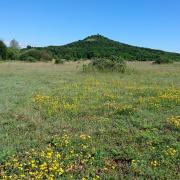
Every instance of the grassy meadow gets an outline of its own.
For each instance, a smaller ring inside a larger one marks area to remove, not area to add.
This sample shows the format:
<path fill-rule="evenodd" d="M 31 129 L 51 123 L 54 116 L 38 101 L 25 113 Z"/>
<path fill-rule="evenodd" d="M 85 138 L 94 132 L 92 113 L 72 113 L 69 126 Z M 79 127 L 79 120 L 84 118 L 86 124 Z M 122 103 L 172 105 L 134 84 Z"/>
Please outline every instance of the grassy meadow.
<path fill-rule="evenodd" d="M 83 73 L 81 70 L 82 63 L 75 62 L 71 62 L 60 65 L 56 65 L 49 63 L 4 62 L 0 64 L 0 179 L 71 179 L 93 180 L 104 179 L 180 179 L 180 95 L 180 64 L 178 63 L 163 65 L 154 65 L 149 62 L 128 62 L 128 70 L 125 74 L 111 73 Z"/>

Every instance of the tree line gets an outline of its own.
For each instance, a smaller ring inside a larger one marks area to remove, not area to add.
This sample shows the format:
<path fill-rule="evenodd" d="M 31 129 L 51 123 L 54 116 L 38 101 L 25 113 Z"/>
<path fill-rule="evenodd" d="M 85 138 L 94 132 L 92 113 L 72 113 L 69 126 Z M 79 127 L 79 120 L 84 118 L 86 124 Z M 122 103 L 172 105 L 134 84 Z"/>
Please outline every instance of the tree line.
<path fill-rule="evenodd" d="M 5 59 L 12 60 L 35 61 L 49 61 L 53 59 L 58 60 L 66 60 L 64 61 L 72 60 L 74 61 L 82 59 L 84 60 L 88 59 L 103 58 L 118 57 L 125 60 L 132 61 L 136 60 L 139 61 L 154 61 L 158 63 L 166 63 L 176 61 L 180 61 L 180 54 L 176 53 L 165 52 L 165 51 L 151 49 L 133 46 L 111 40 L 103 36 L 99 35 L 95 35 L 87 37 L 83 40 L 81 40 L 62 46 L 37 47 L 33 47 L 28 45 L 26 48 L 20 49 L 19 43 L 14 39 L 10 42 L 10 47 L 8 47 L 0 40 L 0 59 L 5 60 Z"/>
<path fill-rule="evenodd" d="M 0 60 L 15 60 L 19 58 L 20 49 L 20 45 L 19 45 L 18 41 L 17 41 L 14 39 L 10 41 L 10 44 L 8 48 L 5 43 L 1 40 L 0 41 Z"/>

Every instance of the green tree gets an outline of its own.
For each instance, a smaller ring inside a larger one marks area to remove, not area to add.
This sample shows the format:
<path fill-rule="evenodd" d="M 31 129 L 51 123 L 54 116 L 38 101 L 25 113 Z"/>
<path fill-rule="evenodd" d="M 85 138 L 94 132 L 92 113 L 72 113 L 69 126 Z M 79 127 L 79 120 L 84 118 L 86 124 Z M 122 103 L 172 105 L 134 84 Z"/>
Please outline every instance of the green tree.
<path fill-rule="evenodd" d="M 7 49 L 7 59 L 10 60 L 15 60 L 19 59 L 19 52 L 20 54 L 19 49 L 9 48 L 7 48 Z"/>
<path fill-rule="evenodd" d="M 28 49 L 32 49 L 32 46 L 28 45 L 27 46 L 26 48 Z"/>
<path fill-rule="evenodd" d="M 10 46 L 11 48 L 16 49 L 20 49 L 20 46 L 17 40 L 13 39 L 12 41 L 11 39 Z"/>
<path fill-rule="evenodd" d="M 7 52 L 7 48 L 3 41 L 0 40 L 0 59 L 5 60 L 6 58 Z"/>

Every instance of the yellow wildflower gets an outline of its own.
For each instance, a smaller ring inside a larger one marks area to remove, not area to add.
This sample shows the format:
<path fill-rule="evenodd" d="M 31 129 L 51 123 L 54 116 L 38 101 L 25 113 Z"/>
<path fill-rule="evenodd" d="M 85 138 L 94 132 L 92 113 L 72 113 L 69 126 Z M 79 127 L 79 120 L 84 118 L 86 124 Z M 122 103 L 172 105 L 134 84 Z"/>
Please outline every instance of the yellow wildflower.
<path fill-rule="evenodd" d="M 158 166 L 158 162 L 155 160 L 154 160 L 150 162 L 151 166 L 156 167 Z"/>

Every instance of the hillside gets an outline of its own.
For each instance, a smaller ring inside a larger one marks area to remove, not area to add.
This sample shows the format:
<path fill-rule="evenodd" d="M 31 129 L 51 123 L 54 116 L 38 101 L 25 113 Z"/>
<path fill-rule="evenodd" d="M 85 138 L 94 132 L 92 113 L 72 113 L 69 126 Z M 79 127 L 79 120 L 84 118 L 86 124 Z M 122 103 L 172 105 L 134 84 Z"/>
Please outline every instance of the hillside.
<path fill-rule="evenodd" d="M 21 52 L 22 56 L 20 56 L 20 59 L 23 60 L 33 59 L 38 60 L 62 59 L 70 60 L 89 59 L 96 57 L 102 57 L 119 56 L 127 60 L 131 61 L 135 60 L 142 61 L 180 61 L 180 54 L 151 49 L 133 46 L 115 41 L 109 39 L 103 36 L 99 35 L 94 35 L 86 38 L 66 45 L 60 46 L 56 46 L 29 48 L 23 49 Z M 34 51 L 37 50 L 39 51 Z"/>
<path fill-rule="evenodd" d="M 108 57 L 113 55 L 118 56 L 120 56 L 127 60 L 137 60 L 141 61 L 152 60 L 156 60 L 159 58 L 163 58 L 161 59 L 167 58 L 174 61 L 180 61 L 180 54 L 176 53 L 171 53 L 163 51 L 144 48 L 133 46 L 111 40 L 103 36 L 99 35 L 94 35 L 88 37 L 83 40 L 81 40 L 62 46 L 50 46 L 45 48 L 49 53 L 60 58 L 69 59 L 76 59 L 87 58 L 89 59 L 93 57 Z"/>

